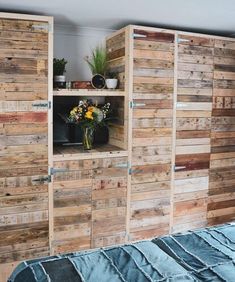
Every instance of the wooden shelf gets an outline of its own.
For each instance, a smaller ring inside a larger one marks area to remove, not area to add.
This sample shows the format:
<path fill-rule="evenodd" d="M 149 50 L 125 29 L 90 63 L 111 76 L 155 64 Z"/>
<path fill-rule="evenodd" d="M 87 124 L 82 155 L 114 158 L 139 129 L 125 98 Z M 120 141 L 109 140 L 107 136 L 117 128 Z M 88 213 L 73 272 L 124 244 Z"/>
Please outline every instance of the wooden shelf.
<path fill-rule="evenodd" d="M 57 90 L 54 90 L 53 92 L 53 96 L 95 96 L 99 97 L 104 96 L 125 96 L 125 91 L 121 90 L 113 90 L 103 89 L 99 90 L 95 89 L 61 89 Z"/>
<path fill-rule="evenodd" d="M 89 150 L 84 150 L 82 145 L 58 145 L 54 146 L 53 159 L 55 161 L 71 160 L 80 159 L 84 159 L 114 157 L 119 157 L 127 156 L 128 152 L 125 150 L 119 147 L 108 144 L 104 144 L 106 145 L 98 145 L 93 148 L 95 149 Z"/>

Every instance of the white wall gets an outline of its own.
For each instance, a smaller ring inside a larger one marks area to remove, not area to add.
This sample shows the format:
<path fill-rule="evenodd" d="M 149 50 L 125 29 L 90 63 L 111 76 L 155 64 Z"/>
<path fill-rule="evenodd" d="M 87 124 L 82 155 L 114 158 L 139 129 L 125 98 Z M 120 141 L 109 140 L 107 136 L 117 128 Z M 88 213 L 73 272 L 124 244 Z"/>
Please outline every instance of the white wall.
<path fill-rule="evenodd" d="M 92 49 L 98 44 L 102 44 L 106 36 L 115 30 L 101 29 L 88 28 L 73 26 L 68 26 L 56 25 L 54 33 L 54 57 L 59 58 L 64 58 L 69 62 L 66 66 L 66 73 L 65 73 L 67 81 L 78 80 L 91 80 L 91 73 L 89 68 L 87 64 L 84 60 L 84 56 L 90 55 Z"/>

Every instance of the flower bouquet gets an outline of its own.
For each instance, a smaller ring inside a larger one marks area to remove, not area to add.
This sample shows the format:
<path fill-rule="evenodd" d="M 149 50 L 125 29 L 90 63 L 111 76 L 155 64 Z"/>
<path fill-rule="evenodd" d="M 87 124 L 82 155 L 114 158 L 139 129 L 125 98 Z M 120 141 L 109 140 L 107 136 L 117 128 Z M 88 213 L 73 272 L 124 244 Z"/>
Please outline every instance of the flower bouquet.
<path fill-rule="evenodd" d="M 81 100 L 78 105 L 73 108 L 70 112 L 69 119 L 70 122 L 76 123 L 80 125 L 83 131 L 83 143 L 84 149 L 88 150 L 92 149 L 93 145 L 94 137 L 94 132 L 98 125 L 105 125 L 107 120 L 108 120 L 107 115 L 109 114 L 110 110 L 110 103 L 107 103 L 102 106 L 98 106 L 98 105 L 92 103 L 92 101 L 88 100 Z"/>

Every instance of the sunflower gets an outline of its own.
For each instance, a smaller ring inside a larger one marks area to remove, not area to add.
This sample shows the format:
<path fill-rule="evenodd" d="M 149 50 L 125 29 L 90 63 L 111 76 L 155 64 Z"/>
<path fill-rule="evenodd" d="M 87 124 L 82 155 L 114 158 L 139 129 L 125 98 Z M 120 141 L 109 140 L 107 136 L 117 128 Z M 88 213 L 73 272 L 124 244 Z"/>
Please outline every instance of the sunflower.
<path fill-rule="evenodd" d="M 93 120 L 93 112 L 91 111 L 87 111 L 85 115 L 85 118 Z"/>

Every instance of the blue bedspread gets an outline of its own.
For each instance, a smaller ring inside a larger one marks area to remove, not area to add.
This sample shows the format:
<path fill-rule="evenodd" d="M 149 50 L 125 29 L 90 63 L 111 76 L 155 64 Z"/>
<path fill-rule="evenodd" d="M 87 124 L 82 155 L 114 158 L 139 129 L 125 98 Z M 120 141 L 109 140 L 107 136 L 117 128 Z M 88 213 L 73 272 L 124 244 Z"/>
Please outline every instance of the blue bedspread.
<path fill-rule="evenodd" d="M 117 282 L 122 281 L 134 282 L 157 281 L 177 282 L 188 281 L 228 281 L 235 282 L 235 267 L 234 263 L 235 255 L 235 224 L 232 223 L 221 226 L 192 231 L 182 234 L 178 234 L 156 238 L 150 241 L 143 241 L 125 245 L 100 249 L 99 250 L 78 252 L 58 256 L 54 256 L 27 261 L 20 264 L 14 271 L 8 281 L 11 282 L 44 282 L 48 281 L 53 282 L 78 282 L 82 281 L 87 282 Z"/>

